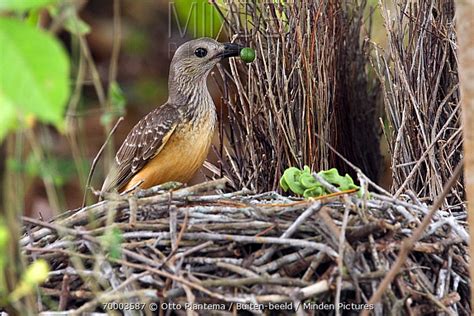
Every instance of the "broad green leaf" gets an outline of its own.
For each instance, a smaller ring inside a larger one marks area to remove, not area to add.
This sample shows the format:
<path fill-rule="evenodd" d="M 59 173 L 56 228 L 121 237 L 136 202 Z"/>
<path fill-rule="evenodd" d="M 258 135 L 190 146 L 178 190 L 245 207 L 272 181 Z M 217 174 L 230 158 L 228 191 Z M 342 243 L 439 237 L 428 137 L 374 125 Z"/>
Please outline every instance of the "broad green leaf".
<path fill-rule="evenodd" d="M 0 114 L 2 118 L 2 122 L 0 125 L 0 143 L 8 133 L 8 132 L 16 127 L 18 122 L 16 113 L 13 105 L 4 95 L 3 97 L 1 86 L 0 87 Z"/>
<path fill-rule="evenodd" d="M 282 189 L 286 192 L 289 190 L 289 187 L 284 177 L 283 176 L 280 178 L 280 182 L 279 183 Z"/>
<path fill-rule="evenodd" d="M 51 4 L 61 2 L 58 0 L 0 0 L 0 11 L 24 11 L 37 8 L 43 7 L 48 5 Z"/>
<path fill-rule="evenodd" d="M 337 185 L 339 189 L 343 191 L 346 190 L 358 188 L 354 183 L 352 178 L 347 173 L 345 176 L 341 176 L 336 168 L 333 168 L 326 171 L 322 171 L 318 173 L 321 176 L 327 181 L 333 185 Z"/>
<path fill-rule="evenodd" d="M 284 182 L 284 186 L 283 184 L 282 187 L 287 187 L 292 191 L 297 194 L 302 195 L 304 192 L 305 188 L 301 185 L 300 180 L 300 178 L 302 171 L 297 168 L 293 167 L 286 169 L 284 173 L 282 178 Z"/>
<path fill-rule="evenodd" d="M 303 174 L 301 177 L 300 181 L 303 186 L 307 188 L 312 188 L 312 187 L 320 185 L 320 183 L 310 174 Z"/>
<path fill-rule="evenodd" d="M 3 118 L 6 112 L 11 119 L 6 123 L 11 127 L 16 117 L 23 121 L 28 117 L 32 117 L 46 123 L 51 123 L 62 129 L 63 122 L 63 114 L 70 91 L 69 82 L 69 59 L 63 47 L 53 36 L 30 25 L 8 18 L 0 18 L 0 114 Z M 0 129 L 0 137 L 6 133 Z M 2 126 L 6 122 L 2 119 Z"/>
<path fill-rule="evenodd" d="M 318 197 L 322 195 L 326 194 L 326 193 L 323 187 L 319 186 L 315 186 L 315 187 L 304 190 L 303 197 L 307 198 L 314 197 Z"/>
<path fill-rule="evenodd" d="M 325 179 L 325 180 L 331 184 L 335 184 L 336 185 L 341 183 L 341 181 L 344 181 L 344 177 L 340 176 L 338 171 L 335 167 L 331 169 L 319 172 L 318 175 L 319 175 Z"/>
<path fill-rule="evenodd" d="M 28 24 L 32 26 L 37 26 L 40 18 L 41 9 L 32 9 L 30 10 L 29 11 L 27 17 L 24 21 Z"/>

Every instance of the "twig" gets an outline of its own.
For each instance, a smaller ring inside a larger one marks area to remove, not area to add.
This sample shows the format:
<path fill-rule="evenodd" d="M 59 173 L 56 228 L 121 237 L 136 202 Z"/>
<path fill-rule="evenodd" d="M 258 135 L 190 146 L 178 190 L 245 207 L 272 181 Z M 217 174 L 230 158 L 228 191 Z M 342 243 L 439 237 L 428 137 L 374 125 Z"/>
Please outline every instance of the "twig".
<path fill-rule="evenodd" d="M 84 192 L 83 200 L 81 208 L 85 207 L 88 189 L 89 188 L 93 173 L 102 153 L 106 147 L 106 146 L 108 142 L 111 138 L 118 126 L 123 120 L 125 118 L 121 117 L 117 120 L 117 121 L 114 126 L 109 133 L 105 141 L 99 150 L 97 154 L 94 159 L 90 169 L 86 183 L 86 186 Z"/>
<path fill-rule="evenodd" d="M 287 238 L 291 236 L 298 228 L 304 222 L 316 211 L 320 209 L 322 203 L 318 202 L 315 202 L 297 218 L 295 222 L 282 234 L 280 238 Z M 254 261 L 256 265 L 261 265 L 268 261 L 275 252 L 277 248 L 273 246 L 267 250 L 265 254 L 258 259 Z"/>

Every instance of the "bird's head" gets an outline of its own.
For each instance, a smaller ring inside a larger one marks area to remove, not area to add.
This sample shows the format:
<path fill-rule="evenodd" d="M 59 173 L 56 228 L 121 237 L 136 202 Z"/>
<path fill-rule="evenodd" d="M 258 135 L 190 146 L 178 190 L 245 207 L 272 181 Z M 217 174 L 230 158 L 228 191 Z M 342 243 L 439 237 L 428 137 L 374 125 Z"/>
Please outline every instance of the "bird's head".
<path fill-rule="evenodd" d="M 210 38 L 201 38 L 189 41 L 181 45 L 176 51 L 171 63 L 170 69 L 174 76 L 192 80 L 200 78 L 205 80 L 209 72 L 218 62 L 227 57 L 238 56 L 243 47 L 233 43 L 222 43 Z"/>

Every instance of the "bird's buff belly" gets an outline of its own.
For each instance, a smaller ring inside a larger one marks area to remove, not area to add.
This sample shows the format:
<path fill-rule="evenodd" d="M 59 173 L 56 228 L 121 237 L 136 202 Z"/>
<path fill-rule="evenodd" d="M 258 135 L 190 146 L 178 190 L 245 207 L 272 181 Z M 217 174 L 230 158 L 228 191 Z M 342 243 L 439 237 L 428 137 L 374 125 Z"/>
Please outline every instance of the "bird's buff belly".
<path fill-rule="evenodd" d="M 176 181 L 184 183 L 188 182 L 202 165 L 208 154 L 213 133 L 213 127 L 202 127 L 198 129 L 194 128 L 183 128 L 176 130 L 159 153 L 142 168 L 130 181 L 123 190 L 126 191 L 142 183 L 138 186 L 144 189 L 163 183 L 171 181 Z"/>

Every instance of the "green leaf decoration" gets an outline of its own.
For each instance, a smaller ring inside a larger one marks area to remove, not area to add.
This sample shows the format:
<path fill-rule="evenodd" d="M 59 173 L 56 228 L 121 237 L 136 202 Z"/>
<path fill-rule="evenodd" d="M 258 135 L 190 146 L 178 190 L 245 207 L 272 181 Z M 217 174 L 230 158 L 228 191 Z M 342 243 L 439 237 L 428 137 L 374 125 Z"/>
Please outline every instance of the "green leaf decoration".
<path fill-rule="evenodd" d="M 302 171 L 297 168 L 293 167 L 291 167 L 286 170 L 285 171 L 282 178 L 280 182 L 283 189 L 286 191 L 289 189 L 293 192 L 300 195 L 303 195 L 305 188 L 300 182 L 300 179 Z"/>
<path fill-rule="evenodd" d="M 315 186 L 320 186 L 320 183 L 309 173 L 305 173 L 303 172 L 300 178 L 300 182 L 303 186 L 307 188 L 311 188 Z"/>
<path fill-rule="evenodd" d="M 2 118 L 2 125 L 7 125 L 0 128 L 0 139 L 13 127 L 17 125 L 19 120 L 23 121 L 34 118 L 46 123 L 50 123 L 61 129 L 64 123 L 63 115 L 70 92 L 69 79 L 69 71 L 70 67 L 68 56 L 61 45 L 53 36 L 26 23 L 7 18 L 0 18 L 0 114 Z"/>
<path fill-rule="evenodd" d="M 303 170 L 293 167 L 286 169 L 280 180 L 280 185 L 285 192 L 289 190 L 296 194 L 301 195 L 306 198 L 317 197 L 329 194 L 329 193 L 320 182 L 316 180 L 308 166 L 304 166 Z M 345 176 L 341 176 L 336 168 L 321 171 L 317 174 L 329 183 L 337 187 L 339 190 L 343 191 L 360 188 L 356 185 L 355 185 L 353 180 L 347 173 Z"/>
<path fill-rule="evenodd" d="M 332 184 L 337 186 L 341 191 L 359 188 L 359 187 L 355 185 L 352 178 L 347 174 L 345 176 L 341 176 L 336 168 L 333 168 L 326 171 L 322 171 L 317 174 L 321 176 L 322 177 L 328 182 Z"/>
<path fill-rule="evenodd" d="M 325 191 L 324 187 L 320 186 L 315 186 L 315 187 L 307 189 L 304 191 L 303 196 L 305 198 L 316 197 L 321 196 L 326 194 Z"/>
<path fill-rule="evenodd" d="M 60 1 L 58 0 L 0 0 L 0 11 L 15 11 L 20 12 L 32 9 L 40 8 L 46 6 L 50 4 L 58 3 Z"/>

